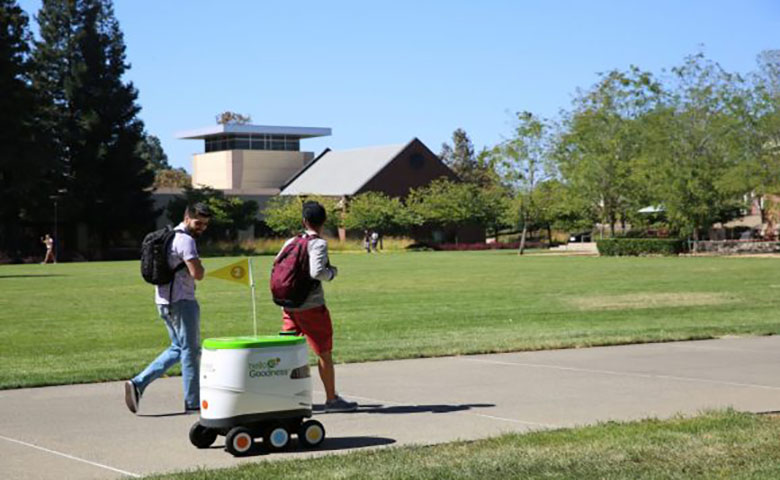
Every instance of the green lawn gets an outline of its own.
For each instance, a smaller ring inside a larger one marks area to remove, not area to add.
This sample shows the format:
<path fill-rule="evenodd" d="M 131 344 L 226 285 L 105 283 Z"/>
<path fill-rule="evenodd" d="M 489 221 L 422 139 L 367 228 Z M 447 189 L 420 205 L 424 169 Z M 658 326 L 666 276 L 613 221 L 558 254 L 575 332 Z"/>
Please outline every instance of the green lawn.
<path fill-rule="evenodd" d="M 219 478 L 224 480 L 255 479 L 384 479 L 604 479 L 780 479 L 780 418 L 724 411 L 711 412 L 695 418 L 679 418 L 665 421 L 651 420 L 623 424 L 607 423 L 589 427 L 525 434 L 509 434 L 491 439 L 423 447 L 401 447 L 328 456 L 314 459 L 257 462 L 222 470 L 206 470 L 151 477 L 162 480 L 189 480 Z"/>
<path fill-rule="evenodd" d="M 774 334 L 780 332 L 780 279 L 777 274 L 780 262 L 772 258 L 599 258 L 536 256 L 518 257 L 514 252 L 442 252 L 371 255 L 345 253 L 332 255 L 332 262 L 340 267 L 340 277 L 325 289 L 334 322 L 336 361 L 347 362 L 397 358 L 717 337 L 728 334 Z M 47 265 L 0 265 L 0 388 L 124 379 L 136 373 L 167 345 L 167 336 L 153 304 L 152 287 L 141 280 L 138 262 L 114 262 Z M 252 334 L 249 289 L 220 280 L 208 279 L 199 284 L 203 337 Z M 271 257 L 257 257 L 255 261 L 260 334 L 277 332 L 281 313 L 270 301 L 267 286 Z M 234 258 L 205 259 L 207 269 L 226 265 Z"/>

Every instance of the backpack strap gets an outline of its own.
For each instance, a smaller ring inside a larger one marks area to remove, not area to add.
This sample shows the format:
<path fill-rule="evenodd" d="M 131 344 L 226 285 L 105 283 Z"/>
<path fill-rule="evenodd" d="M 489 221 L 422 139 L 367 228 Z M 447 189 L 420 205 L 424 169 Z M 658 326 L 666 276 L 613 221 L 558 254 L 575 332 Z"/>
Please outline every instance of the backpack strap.
<path fill-rule="evenodd" d="M 177 266 L 172 269 L 173 277 L 170 284 L 169 291 L 169 304 L 173 304 L 173 290 L 174 284 L 176 280 L 176 275 L 178 272 L 186 267 L 186 262 L 182 260 Z M 172 243 L 176 233 L 181 233 L 186 235 L 191 236 L 186 230 L 178 229 L 173 229 L 174 235 L 171 240 L 171 244 Z"/>

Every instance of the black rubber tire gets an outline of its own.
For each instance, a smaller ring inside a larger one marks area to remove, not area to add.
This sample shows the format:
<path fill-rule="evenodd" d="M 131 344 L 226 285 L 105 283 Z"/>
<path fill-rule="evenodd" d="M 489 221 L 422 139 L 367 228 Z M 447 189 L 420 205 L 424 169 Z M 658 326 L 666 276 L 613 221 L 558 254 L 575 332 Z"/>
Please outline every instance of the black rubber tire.
<path fill-rule="evenodd" d="M 209 448 L 215 441 L 218 435 L 218 431 L 203 426 L 198 422 L 194 423 L 189 432 L 189 438 L 191 443 L 196 447 L 202 449 Z"/>
<path fill-rule="evenodd" d="M 231 428 L 225 437 L 225 447 L 228 452 L 237 457 L 248 455 L 253 450 L 254 442 L 252 431 L 248 428 L 239 426 Z"/>
<path fill-rule="evenodd" d="M 284 451 L 290 444 L 291 435 L 288 429 L 283 424 L 278 423 L 267 426 L 263 433 L 263 445 L 267 451 L 271 452 Z M 282 430 L 286 436 L 281 438 L 285 440 L 281 443 L 277 443 Z"/>
<path fill-rule="evenodd" d="M 315 420 L 308 420 L 300 425 L 298 428 L 297 433 L 299 445 L 303 448 L 315 448 L 323 442 L 326 436 L 324 426 L 319 422 Z M 312 429 L 316 429 L 315 432 L 319 433 L 318 435 L 313 433 Z"/>

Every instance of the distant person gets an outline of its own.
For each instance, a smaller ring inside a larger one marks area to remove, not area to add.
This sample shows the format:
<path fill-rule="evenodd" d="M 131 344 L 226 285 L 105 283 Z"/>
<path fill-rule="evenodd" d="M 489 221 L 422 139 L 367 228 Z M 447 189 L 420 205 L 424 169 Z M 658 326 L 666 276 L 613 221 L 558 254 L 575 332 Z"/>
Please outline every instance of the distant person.
<path fill-rule="evenodd" d="M 333 280 L 337 274 L 337 268 L 330 264 L 327 248 L 327 241 L 320 236 L 326 219 L 326 211 L 322 205 L 314 201 L 307 201 L 302 207 L 302 223 L 305 230 L 304 237 L 307 241 L 309 275 L 314 281 L 308 294 L 300 305 L 294 308 L 286 307 L 282 308 L 282 330 L 305 336 L 310 347 L 318 357 L 319 374 L 324 387 L 326 396 L 325 412 L 349 412 L 357 409 L 357 403 L 345 400 L 336 393 L 335 384 L 335 371 L 332 357 L 333 339 L 332 323 L 328 309 L 325 304 L 324 292 L 321 282 Z M 300 237 L 293 237 L 283 244 L 280 254 L 290 245 Z"/>
<path fill-rule="evenodd" d="M 363 242 L 363 246 L 367 253 L 371 253 L 371 234 L 369 230 L 364 230 Z"/>
<path fill-rule="evenodd" d="M 373 251 L 378 253 L 378 248 L 380 237 L 379 233 L 377 231 L 373 231 L 371 234 L 371 248 Z"/>
<path fill-rule="evenodd" d="M 186 208 L 183 222 L 176 226 L 168 257 L 168 263 L 171 269 L 177 269 L 173 280 L 170 284 L 156 286 L 155 299 L 159 313 L 166 326 L 170 340 L 170 346 L 164 351 L 139 374 L 131 380 L 125 381 L 125 399 L 128 409 L 137 414 L 140 400 L 147 386 L 162 375 L 176 363 L 181 362 L 185 412 L 199 412 L 200 309 L 195 296 L 195 280 L 202 280 L 205 273 L 196 246 L 196 239 L 201 236 L 208 226 L 212 214 L 206 204 L 198 203 Z"/>
<path fill-rule="evenodd" d="M 56 263 L 56 259 L 54 253 L 54 241 L 50 234 L 45 234 L 45 236 L 40 238 L 42 242 L 45 246 L 46 250 L 45 257 L 42 264 L 52 263 Z"/>

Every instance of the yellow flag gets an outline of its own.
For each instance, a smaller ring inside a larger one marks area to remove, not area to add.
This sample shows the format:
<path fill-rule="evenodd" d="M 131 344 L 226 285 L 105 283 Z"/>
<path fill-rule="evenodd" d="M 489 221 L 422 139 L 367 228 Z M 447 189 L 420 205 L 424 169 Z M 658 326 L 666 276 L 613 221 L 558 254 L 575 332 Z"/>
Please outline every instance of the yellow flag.
<path fill-rule="evenodd" d="M 249 286 L 251 283 L 249 261 L 248 257 L 237 262 L 228 265 L 212 272 L 207 273 L 207 276 L 214 277 L 243 284 Z"/>

